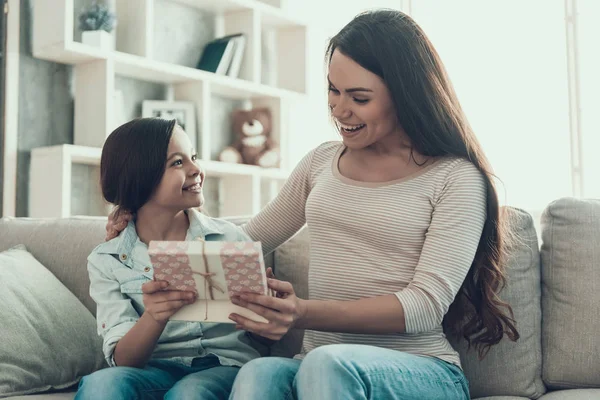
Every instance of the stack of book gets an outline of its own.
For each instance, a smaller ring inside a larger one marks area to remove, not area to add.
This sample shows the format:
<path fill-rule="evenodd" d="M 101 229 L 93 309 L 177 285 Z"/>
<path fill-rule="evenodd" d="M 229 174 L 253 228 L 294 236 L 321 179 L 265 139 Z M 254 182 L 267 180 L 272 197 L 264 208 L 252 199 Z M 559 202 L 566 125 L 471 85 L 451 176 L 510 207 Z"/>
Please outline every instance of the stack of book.
<path fill-rule="evenodd" d="M 246 42 L 246 36 L 242 33 L 239 33 L 215 39 L 208 43 L 205 47 L 196 68 L 221 75 L 225 75 L 234 78 L 238 77 L 244 53 Z"/>

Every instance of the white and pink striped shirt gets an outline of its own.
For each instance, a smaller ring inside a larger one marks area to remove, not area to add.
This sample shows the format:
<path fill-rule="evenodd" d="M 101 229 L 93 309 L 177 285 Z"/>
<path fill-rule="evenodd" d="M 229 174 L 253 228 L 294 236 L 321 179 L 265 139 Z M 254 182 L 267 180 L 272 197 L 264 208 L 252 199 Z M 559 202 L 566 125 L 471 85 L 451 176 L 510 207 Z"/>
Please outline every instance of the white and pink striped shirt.
<path fill-rule="evenodd" d="M 329 142 L 321 145 L 306 155 L 295 169 L 277 197 L 243 228 L 253 239 L 262 242 L 265 253 L 269 253 L 289 239 L 307 223 L 310 239 L 309 298 L 316 300 L 350 300 L 392 294 L 396 295 L 404 310 L 406 332 L 393 334 L 359 334 L 306 331 L 300 357 L 317 347 L 329 344 L 366 344 L 426 356 L 433 356 L 460 366 L 459 354 L 451 347 L 442 330 L 442 320 L 459 289 L 473 261 L 485 220 L 486 189 L 483 176 L 471 162 L 455 157 L 441 158 L 414 174 L 394 181 L 377 183 L 355 181 L 341 175 L 338 169 L 338 160 L 344 149 L 342 142 Z"/>

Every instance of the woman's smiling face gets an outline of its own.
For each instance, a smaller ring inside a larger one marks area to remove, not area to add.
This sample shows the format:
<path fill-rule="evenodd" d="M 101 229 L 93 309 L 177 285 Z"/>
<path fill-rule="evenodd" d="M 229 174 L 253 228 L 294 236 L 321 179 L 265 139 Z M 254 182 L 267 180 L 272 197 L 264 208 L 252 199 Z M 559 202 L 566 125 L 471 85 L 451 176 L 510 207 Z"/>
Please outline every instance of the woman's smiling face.
<path fill-rule="evenodd" d="M 333 53 L 330 61 L 328 77 L 329 81 L 329 89 L 328 100 L 333 116 L 340 127 L 340 133 L 346 146 L 352 149 L 361 149 L 380 141 L 390 135 L 401 135 L 394 104 L 389 91 L 383 80 L 377 75 L 364 68 L 353 60 L 336 49 Z"/>

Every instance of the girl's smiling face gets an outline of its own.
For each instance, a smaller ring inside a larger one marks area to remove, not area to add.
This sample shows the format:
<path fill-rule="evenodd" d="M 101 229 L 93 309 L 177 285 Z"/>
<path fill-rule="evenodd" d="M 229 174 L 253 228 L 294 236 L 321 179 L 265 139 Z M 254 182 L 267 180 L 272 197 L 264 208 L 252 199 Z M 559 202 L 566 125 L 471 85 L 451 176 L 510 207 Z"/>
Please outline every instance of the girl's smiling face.
<path fill-rule="evenodd" d="M 175 125 L 169 144 L 166 158 L 165 171 L 159 184 L 149 202 L 153 203 L 159 206 L 178 210 L 182 210 L 201 207 L 204 203 L 204 198 L 202 190 L 204 179 L 204 173 L 200 168 L 198 164 L 196 150 L 192 146 L 188 136 L 179 125 Z"/>

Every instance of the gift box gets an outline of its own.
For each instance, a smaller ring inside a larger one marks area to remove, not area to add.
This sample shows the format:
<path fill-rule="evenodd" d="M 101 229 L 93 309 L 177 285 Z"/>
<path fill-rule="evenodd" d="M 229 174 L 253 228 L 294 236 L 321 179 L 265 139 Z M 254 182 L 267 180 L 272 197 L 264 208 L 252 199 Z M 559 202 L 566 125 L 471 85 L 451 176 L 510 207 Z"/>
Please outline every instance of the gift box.
<path fill-rule="evenodd" d="M 148 250 L 151 262 L 154 268 L 154 279 L 170 282 L 167 290 L 195 291 L 198 295 L 196 302 L 185 306 L 178 310 L 170 319 L 175 320 L 234 323 L 227 317 L 233 312 L 255 321 L 268 322 L 264 318 L 249 310 L 235 305 L 230 300 L 234 295 L 248 292 L 269 295 L 267 284 L 261 242 L 154 241 L 150 241 Z"/>

